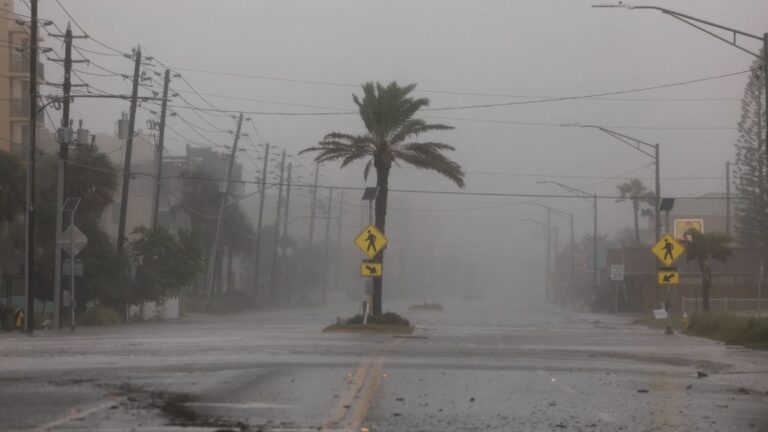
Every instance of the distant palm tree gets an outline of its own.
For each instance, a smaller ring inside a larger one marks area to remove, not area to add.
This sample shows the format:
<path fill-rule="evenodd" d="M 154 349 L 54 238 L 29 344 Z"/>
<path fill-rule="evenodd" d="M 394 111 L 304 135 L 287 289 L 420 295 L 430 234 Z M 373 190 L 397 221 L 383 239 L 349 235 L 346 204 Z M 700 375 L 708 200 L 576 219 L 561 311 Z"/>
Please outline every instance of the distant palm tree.
<path fill-rule="evenodd" d="M 655 206 L 654 199 L 654 193 L 647 190 L 643 183 L 638 179 L 632 179 L 616 186 L 621 196 L 616 202 L 622 202 L 627 200 L 631 201 L 633 210 L 635 237 L 635 246 L 640 247 L 639 224 L 640 208 L 641 204 L 646 204 L 651 206 Z M 649 215 L 651 214 L 644 211 L 643 215 Z"/>
<path fill-rule="evenodd" d="M 729 245 L 732 240 L 729 236 L 721 233 L 702 233 L 699 231 L 691 228 L 685 232 L 684 239 L 680 242 L 685 246 L 686 260 L 690 261 L 696 260 L 702 275 L 702 299 L 704 311 L 709 311 L 710 307 L 709 300 L 712 283 L 712 276 L 709 264 L 710 259 L 714 259 L 725 263 L 727 258 L 732 255 L 732 251 Z"/>
<path fill-rule="evenodd" d="M 379 189 L 375 204 L 375 226 L 385 233 L 389 178 L 392 164 L 401 161 L 416 167 L 435 171 L 447 177 L 460 187 L 464 187 L 464 172 L 458 164 L 445 156 L 442 152 L 455 150 L 451 145 L 430 141 L 412 142 L 417 136 L 430 131 L 453 129 L 445 124 L 429 124 L 422 120 L 413 117 L 419 109 L 428 106 L 429 100 L 425 98 L 414 98 L 409 95 L 415 88 L 415 84 L 400 86 L 395 81 L 385 86 L 379 83 L 368 82 L 362 85 L 363 95 L 362 100 L 353 94 L 353 100 L 357 107 L 367 133 L 359 135 L 336 132 L 329 133 L 316 146 L 305 149 L 301 152 L 317 152 L 316 162 L 340 160 L 342 168 L 354 161 L 368 159 L 364 169 L 364 176 L 366 180 L 372 166 L 376 171 L 376 184 Z M 374 278 L 373 307 L 373 314 L 380 314 L 382 310 L 382 278 Z M 378 261 L 383 262 L 383 251 L 376 256 Z"/>

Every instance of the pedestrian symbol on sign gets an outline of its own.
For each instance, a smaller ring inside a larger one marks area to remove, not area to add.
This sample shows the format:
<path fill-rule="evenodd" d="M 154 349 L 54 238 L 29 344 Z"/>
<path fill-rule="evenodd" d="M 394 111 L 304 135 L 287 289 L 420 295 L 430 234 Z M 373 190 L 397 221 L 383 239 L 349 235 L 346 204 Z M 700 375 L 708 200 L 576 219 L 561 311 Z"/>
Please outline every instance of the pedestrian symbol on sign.
<path fill-rule="evenodd" d="M 368 234 L 366 239 L 367 243 L 366 253 L 367 252 L 371 252 L 371 250 L 374 254 L 377 252 L 376 243 L 377 236 L 371 232 L 370 228 L 367 232 Z"/>

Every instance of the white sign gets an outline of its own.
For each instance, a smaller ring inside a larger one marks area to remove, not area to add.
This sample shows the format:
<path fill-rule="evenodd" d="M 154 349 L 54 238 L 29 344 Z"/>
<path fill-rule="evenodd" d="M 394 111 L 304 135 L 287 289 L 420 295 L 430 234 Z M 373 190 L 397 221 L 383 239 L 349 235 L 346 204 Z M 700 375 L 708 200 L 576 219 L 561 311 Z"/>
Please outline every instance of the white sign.
<path fill-rule="evenodd" d="M 87 245 L 87 236 L 74 225 L 70 224 L 59 237 L 58 244 L 65 253 L 69 254 L 71 249 L 74 253 L 74 255 L 78 255 L 83 248 Z"/>
<path fill-rule="evenodd" d="M 655 309 L 653 311 L 655 319 L 659 320 L 662 319 L 666 319 L 667 317 L 667 311 L 664 309 Z"/>
<path fill-rule="evenodd" d="M 624 265 L 622 264 L 615 264 L 611 265 L 611 280 L 614 281 L 623 281 L 624 279 Z"/>

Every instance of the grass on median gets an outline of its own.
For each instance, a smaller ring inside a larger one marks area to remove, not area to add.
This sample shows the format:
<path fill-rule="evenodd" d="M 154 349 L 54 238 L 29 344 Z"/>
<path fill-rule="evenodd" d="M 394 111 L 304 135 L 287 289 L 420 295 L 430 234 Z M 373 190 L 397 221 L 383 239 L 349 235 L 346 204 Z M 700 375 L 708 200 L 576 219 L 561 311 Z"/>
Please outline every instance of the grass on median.
<path fill-rule="evenodd" d="M 351 332 L 386 333 L 397 334 L 412 334 L 413 328 L 408 320 L 393 312 L 387 312 L 382 314 L 370 316 L 366 324 L 363 324 L 363 316 L 359 314 L 351 318 L 345 320 L 337 319 L 337 323 L 331 325 L 325 328 L 324 331 Z"/>
<path fill-rule="evenodd" d="M 691 316 L 689 325 L 685 333 L 689 335 L 705 337 L 726 343 L 760 349 L 768 349 L 768 318 L 749 317 L 717 312 L 698 313 Z"/>

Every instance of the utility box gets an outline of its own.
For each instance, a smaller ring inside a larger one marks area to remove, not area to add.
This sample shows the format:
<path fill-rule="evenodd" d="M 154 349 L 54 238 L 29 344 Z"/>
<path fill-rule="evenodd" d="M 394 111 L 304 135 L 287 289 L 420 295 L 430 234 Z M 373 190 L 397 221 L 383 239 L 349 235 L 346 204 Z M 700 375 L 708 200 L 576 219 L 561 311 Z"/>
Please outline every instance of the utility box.
<path fill-rule="evenodd" d="M 84 145 L 88 144 L 90 135 L 89 130 L 80 128 L 77 132 L 77 141 L 78 145 Z"/>

